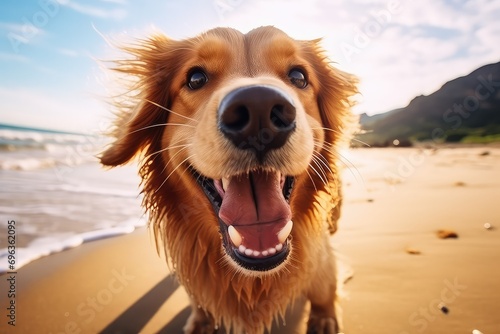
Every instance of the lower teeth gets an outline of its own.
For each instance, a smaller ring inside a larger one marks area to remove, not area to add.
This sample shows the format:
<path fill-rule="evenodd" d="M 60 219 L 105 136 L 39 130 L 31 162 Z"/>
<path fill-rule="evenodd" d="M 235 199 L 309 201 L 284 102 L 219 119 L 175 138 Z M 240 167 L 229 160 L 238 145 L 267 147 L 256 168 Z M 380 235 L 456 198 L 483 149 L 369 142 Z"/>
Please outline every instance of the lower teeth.
<path fill-rule="evenodd" d="M 279 244 L 274 247 L 275 248 L 270 248 L 267 250 L 261 252 L 252 250 L 247 248 L 242 245 L 240 245 L 237 249 L 238 252 L 243 255 L 250 256 L 258 257 L 260 255 L 266 257 L 270 255 L 273 255 L 282 250 L 284 246 L 283 244 Z"/>

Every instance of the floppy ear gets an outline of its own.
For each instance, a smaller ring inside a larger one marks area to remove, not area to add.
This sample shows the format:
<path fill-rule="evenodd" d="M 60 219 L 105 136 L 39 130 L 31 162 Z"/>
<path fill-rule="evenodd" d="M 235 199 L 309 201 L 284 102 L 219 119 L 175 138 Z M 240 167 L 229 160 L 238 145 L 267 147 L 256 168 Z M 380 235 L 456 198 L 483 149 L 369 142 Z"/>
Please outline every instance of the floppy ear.
<path fill-rule="evenodd" d="M 337 229 L 337 222 L 340 216 L 340 212 L 342 199 L 341 190 L 341 182 L 338 176 L 337 163 L 339 157 L 336 151 L 340 144 L 349 140 L 355 129 L 356 119 L 351 112 L 351 108 L 354 104 L 352 97 L 358 93 L 357 86 L 358 80 L 353 76 L 334 68 L 322 49 L 319 45 L 320 39 L 306 42 L 306 51 L 305 56 L 313 68 L 318 79 L 317 85 L 317 102 L 321 117 L 326 144 L 320 154 L 329 162 L 331 173 L 326 173 L 328 179 L 328 183 L 325 187 L 327 192 L 331 197 L 327 204 L 326 208 L 329 213 L 327 217 L 327 221 L 330 233 L 333 234 Z"/>
<path fill-rule="evenodd" d="M 358 93 L 357 87 L 358 81 L 356 77 L 333 67 L 331 62 L 326 56 L 324 50 L 319 46 L 320 39 L 308 42 L 308 59 L 313 67 L 319 82 L 318 98 L 317 102 L 320 110 L 323 126 L 331 130 L 325 133 L 326 140 L 331 144 L 339 144 L 340 141 L 347 139 L 352 135 L 353 127 L 356 119 L 351 112 L 351 108 L 354 104 L 352 97 Z"/>
<path fill-rule="evenodd" d="M 103 165 L 114 166 L 125 164 L 137 154 L 149 147 L 154 141 L 159 142 L 167 119 L 171 101 L 169 94 L 172 78 L 178 65 L 172 51 L 176 42 L 162 35 L 158 35 L 145 40 L 140 41 L 133 46 L 122 47 L 132 58 L 115 61 L 115 66 L 112 70 L 116 71 L 124 82 L 128 83 L 128 93 L 114 97 L 113 104 L 116 110 L 117 119 L 112 134 L 115 139 L 108 149 L 101 154 L 100 160 Z"/>

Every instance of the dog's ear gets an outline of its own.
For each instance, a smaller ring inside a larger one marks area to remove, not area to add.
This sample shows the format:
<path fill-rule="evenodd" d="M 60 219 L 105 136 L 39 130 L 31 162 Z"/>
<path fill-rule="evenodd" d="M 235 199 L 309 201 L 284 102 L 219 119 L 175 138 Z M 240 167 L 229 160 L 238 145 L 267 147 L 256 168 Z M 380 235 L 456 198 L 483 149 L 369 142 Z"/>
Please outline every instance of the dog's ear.
<path fill-rule="evenodd" d="M 355 118 L 350 111 L 354 103 L 352 97 L 358 93 L 357 87 L 358 81 L 356 77 L 333 67 L 331 62 L 325 54 L 324 50 L 320 47 L 320 39 L 316 40 L 308 41 L 306 47 L 307 51 L 306 55 L 315 72 L 318 82 L 317 102 L 321 115 L 323 126 L 329 129 L 325 134 L 326 140 L 331 144 L 337 144 L 344 139 L 352 134 Z"/>
<path fill-rule="evenodd" d="M 100 160 L 103 165 L 110 166 L 115 166 L 124 164 L 131 160 L 134 156 L 149 147 L 155 140 L 161 142 L 164 125 L 167 121 L 171 100 L 169 95 L 171 82 L 176 70 L 179 66 L 174 50 L 177 42 L 162 35 L 156 35 L 146 40 L 142 40 L 132 46 L 128 46 L 121 48 L 129 54 L 129 58 L 116 61 L 113 70 L 118 74 L 119 80 L 128 84 L 127 93 L 119 95 L 112 100 L 117 118 L 111 134 L 115 139 L 107 150 L 101 154 Z"/>
<path fill-rule="evenodd" d="M 352 134 L 356 129 L 356 119 L 351 112 L 351 108 L 354 103 L 352 97 L 358 93 L 357 86 L 358 80 L 353 76 L 337 69 L 333 67 L 319 44 L 321 40 L 305 41 L 304 51 L 304 55 L 313 69 L 317 80 L 316 84 L 317 104 L 320 112 L 322 124 L 324 131 L 326 145 L 320 154 L 328 161 L 331 171 L 337 171 L 336 163 L 339 157 L 335 150 L 343 143 L 350 139 Z M 326 192 L 330 194 L 331 199 L 327 204 L 326 210 L 328 211 L 327 221 L 330 233 L 333 234 L 337 229 L 337 222 L 340 216 L 342 198 L 341 191 L 341 183 L 335 172 L 330 173 L 326 173 L 328 181 L 326 185 Z"/>

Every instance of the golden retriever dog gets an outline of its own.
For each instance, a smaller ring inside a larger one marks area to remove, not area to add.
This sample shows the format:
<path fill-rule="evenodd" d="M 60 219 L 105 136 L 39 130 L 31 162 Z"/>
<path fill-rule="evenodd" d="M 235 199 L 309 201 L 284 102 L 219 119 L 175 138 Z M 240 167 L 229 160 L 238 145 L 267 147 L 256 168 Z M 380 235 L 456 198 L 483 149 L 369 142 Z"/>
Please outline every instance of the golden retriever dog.
<path fill-rule="evenodd" d="M 228 333 L 262 333 L 270 330 L 273 321 L 279 320 L 298 297 L 305 298 L 310 302 L 308 333 L 338 333 L 340 327 L 336 312 L 336 267 L 328 236 L 337 229 L 341 202 L 338 146 L 349 129 L 351 98 L 357 92 L 355 79 L 331 66 L 318 41 L 294 40 L 276 27 L 261 27 L 244 34 L 231 28 L 215 28 L 191 39 L 173 40 L 159 33 L 124 47 L 128 55 L 115 63 L 114 70 L 125 75 L 129 93 L 117 97 L 117 118 L 113 142 L 101 157 L 102 164 L 108 166 L 122 165 L 139 156 L 142 181 L 143 204 L 159 248 L 163 248 L 170 266 L 191 298 L 192 312 L 184 328 L 184 333 L 213 333 L 223 326 Z"/>

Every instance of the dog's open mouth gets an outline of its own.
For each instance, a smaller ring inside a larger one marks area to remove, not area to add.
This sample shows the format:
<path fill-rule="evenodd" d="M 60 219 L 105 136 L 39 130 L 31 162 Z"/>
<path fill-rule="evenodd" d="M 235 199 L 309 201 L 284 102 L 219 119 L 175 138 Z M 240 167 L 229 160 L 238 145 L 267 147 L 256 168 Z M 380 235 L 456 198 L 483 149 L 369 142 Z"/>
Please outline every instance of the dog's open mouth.
<path fill-rule="evenodd" d="M 289 200 L 293 186 L 294 177 L 285 176 L 276 171 L 266 171 L 259 169 L 251 172 L 217 180 L 213 180 L 202 176 L 198 172 L 193 172 L 200 185 L 211 202 L 219 220 L 220 231 L 224 248 L 226 252 L 234 261 L 247 270 L 262 271 L 268 271 L 278 266 L 286 260 L 291 248 L 291 232 L 293 225 Z"/>

